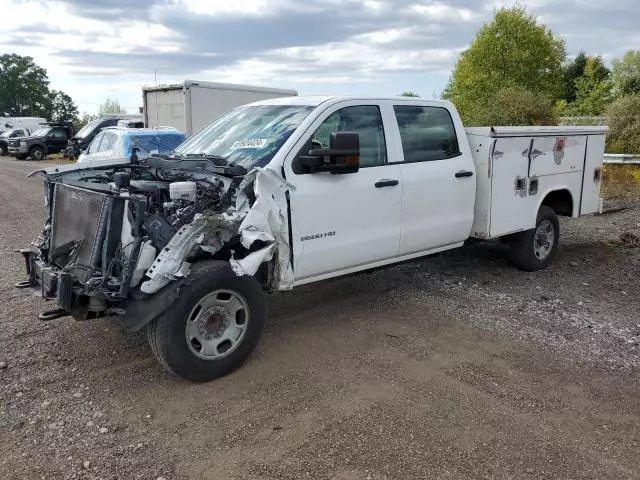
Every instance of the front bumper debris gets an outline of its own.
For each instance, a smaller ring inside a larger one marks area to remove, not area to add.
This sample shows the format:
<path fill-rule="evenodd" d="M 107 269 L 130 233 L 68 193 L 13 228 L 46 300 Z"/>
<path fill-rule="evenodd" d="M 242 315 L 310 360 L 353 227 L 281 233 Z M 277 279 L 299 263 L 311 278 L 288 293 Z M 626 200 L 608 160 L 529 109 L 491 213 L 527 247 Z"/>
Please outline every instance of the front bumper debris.
<path fill-rule="evenodd" d="M 36 259 L 36 253 L 27 249 L 23 249 L 19 252 L 24 256 L 27 275 L 27 280 L 14 285 L 18 288 L 31 288 L 35 293 L 48 300 L 55 300 L 59 308 L 69 312 L 73 305 L 73 280 L 71 274 L 50 266 L 45 265 L 41 260 Z"/>

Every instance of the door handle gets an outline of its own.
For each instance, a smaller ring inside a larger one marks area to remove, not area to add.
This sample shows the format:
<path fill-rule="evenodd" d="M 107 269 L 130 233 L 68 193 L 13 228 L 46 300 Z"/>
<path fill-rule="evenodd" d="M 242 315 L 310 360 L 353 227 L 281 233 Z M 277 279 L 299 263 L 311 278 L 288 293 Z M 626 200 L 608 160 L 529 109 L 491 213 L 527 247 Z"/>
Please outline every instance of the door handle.
<path fill-rule="evenodd" d="M 387 179 L 383 179 L 375 183 L 375 187 L 377 188 L 390 187 L 398 185 L 398 180 Z"/>
<path fill-rule="evenodd" d="M 459 171 L 455 173 L 455 177 L 458 178 L 469 177 L 473 176 L 473 172 L 471 171 Z"/>

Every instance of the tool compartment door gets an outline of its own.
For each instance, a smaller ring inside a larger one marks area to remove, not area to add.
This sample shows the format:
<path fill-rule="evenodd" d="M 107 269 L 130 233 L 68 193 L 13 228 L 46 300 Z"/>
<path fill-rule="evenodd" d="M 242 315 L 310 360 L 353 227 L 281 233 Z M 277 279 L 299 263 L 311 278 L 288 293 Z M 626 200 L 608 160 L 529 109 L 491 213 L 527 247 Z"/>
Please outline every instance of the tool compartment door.
<path fill-rule="evenodd" d="M 570 173 L 582 170 L 585 156 L 586 140 L 586 135 L 581 135 L 577 136 L 547 136 L 534 138 L 530 156 L 531 160 L 529 176 L 533 178 L 538 177 L 563 173 Z"/>
<path fill-rule="evenodd" d="M 527 211 L 528 199 L 527 191 L 528 185 L 527 177 L 529 166 L 528 156 L 531 143 L 531 137 L 507 137 L 496 139 L 491 154 L 492 170 L 491 195 L 490 236 L 495 237 L 523 230 L 531 227 L 525 224 Z"/>
<path fill-rule="evenodd" d="M 584 215 L 598 212 L 600 207 L 601 170 L 605 145 L 605 135 L 589 135 L 587 139 L 585 160 L 580 210 L 579 214 Z"/>

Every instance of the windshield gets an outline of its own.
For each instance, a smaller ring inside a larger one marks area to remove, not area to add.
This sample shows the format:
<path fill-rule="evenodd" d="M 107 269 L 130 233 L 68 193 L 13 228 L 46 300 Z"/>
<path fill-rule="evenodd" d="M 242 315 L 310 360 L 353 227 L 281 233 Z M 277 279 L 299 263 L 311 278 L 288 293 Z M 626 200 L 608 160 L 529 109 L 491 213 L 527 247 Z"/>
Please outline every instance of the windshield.
<path fill-rule="evenodd" d="M 78 132 L 75 136 L 75 137 L 80 139 L 83 138 L 89 134 L 101 121 L 101 119 L 97 119 L 92 121 L 87 124 L 81 129 Z"/>
<path fill-rule="evenodd" d="M 34 131 L 31 136 L 37 137 L 38 136 L 46 136 L 51 129 L 51 128 L 47 127 L 49 128 L 40 128 Z"/>
<path fill-rule="evenodd" d="M 242 166 L 247 169 L 268 164 L 280 148 L 293 132 L 315 107 L 310 106 L 294 105 L 262 105 L 239 107 L 221 116 L 211 124 L 186 141 L 174 151 L 177 156 L 194 155 L 206 155 L 223 157 L 231 163 Z"/>
<path fill-rule="evenodd" d="M 8 138 L 13 132 L 13 130 L 9 130 L 0 133 L 0 137 L 4 138 Z"/>
<path fill-rule="evenodd" d="M 132 146 L 137 147 L 141 153 L 150 153 L 156 151 L 161 154 L 168 154 L 181 144 L 185 140 L 185 136 L 180 133 L 160 133 L 157 135 L 133 135 L 126 138 L 127 144 L 126 150 L 130 151 Z"/>

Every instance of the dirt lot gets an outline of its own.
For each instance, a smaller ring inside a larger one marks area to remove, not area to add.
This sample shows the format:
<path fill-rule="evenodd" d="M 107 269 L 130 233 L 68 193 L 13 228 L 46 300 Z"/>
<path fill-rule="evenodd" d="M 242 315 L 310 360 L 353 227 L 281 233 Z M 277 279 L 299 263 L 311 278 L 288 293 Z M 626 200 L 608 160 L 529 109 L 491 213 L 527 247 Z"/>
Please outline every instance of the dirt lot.
<path fill-rule="evenodd" d="M 640 248 L 630 248 L 616 242 L 622 232 L 640 233 L 640 202 L 606 215 L 563 222 L 562 245 L 553 267 L 530 275 L 508 267 L 501 244 L 475 244 L 453 252 L 373 273 L 340 279 L 270 298 L 270 322 L 262 342 L 248 363 L 235 374 L 209 384 L 195 385 L 166 376 L 153 360 L 143 335 L 131 335 L 109 320 L 80 323 L 67 318 L 43 324 L 35 316 L 46 308 L 45 301 L 12 288 L 23 277 L 21 258 L 12 252 L 32 240 L 42 225 L 41 181 L 23 178 L 36 164 L 1 158 L 0 163 L 0 297 L 0 436 L 0 479 L 64 478 L 141 479 L 328 479 L 501 478 L 640 478 L 640 281 Z"/>

